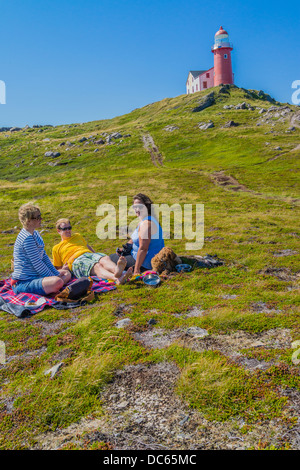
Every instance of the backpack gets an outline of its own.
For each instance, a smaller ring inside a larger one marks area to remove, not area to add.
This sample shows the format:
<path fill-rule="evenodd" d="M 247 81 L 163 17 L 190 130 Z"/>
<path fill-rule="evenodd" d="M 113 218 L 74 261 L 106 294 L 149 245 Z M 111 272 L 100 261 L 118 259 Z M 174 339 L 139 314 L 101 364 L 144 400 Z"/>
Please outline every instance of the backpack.
<path fill-rule="evenodd" d="M 62 291 L 55 296 L 55 300 L 58 301 L 63 302 L 90 301 L 94 299 L 94 293 L 91 289 L 93 282 L 92 278 L 86 277 L 81 277 L 70 284 Z"/>

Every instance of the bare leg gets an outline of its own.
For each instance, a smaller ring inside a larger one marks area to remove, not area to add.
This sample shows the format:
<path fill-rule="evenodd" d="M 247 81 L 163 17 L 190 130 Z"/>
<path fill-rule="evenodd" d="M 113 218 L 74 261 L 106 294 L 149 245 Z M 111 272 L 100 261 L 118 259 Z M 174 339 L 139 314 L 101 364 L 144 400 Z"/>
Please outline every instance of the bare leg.
<path fill-rule="evenodd" d="M 125 257 L 121 256 L 116 264 L 108 257 L 110 256 L 104 256 L 106 257 L 102 257 L 99 261 L 99 264 L 105 269 L 108 271 L 112 272 L 115 276 L 116 278 L 120 278 L 126 266 L 127 262 Z"/>
<path fill-rule="evenodd" d="M 126 273 L 122 274 L 119 278 L 115 276 L 112 272 L 106 270 L 98 263 L 96 263 L 93 267 L 90 273 L 91 276 L 95 276 L 99 278 L 108 279 L 114 281 L 117 285 L 125 283 L 127 279 L 131 277 L 132 273 L 132 268 L 129 268 Z"/>
<path fill-rule="evenodd" d="M 95 276 L 99 278 L 107 279 L 111 280 L 116 281 L 116 278 L 113 272 L 107 270 L 99 264 L 99 262 L 95 264 L 90 272 L 91 277 L 92 276 Z"/>
<path fill-rule="evenodd" d="M 123 284 L 130 278 L 131 278 L 133 272 L 133 268 L 131 266 L 121 277 L 116 280 L 117 285 Z"/>
<path fill-rule="evenodd" d="M 57 276 L 49 276 L 51 277 L 47 277 L 43 278 L 42 282 L 42 286 L 46 294 L 56 293 L 57 292 L 63 287 L 64 283 L 63 279 Z"/>

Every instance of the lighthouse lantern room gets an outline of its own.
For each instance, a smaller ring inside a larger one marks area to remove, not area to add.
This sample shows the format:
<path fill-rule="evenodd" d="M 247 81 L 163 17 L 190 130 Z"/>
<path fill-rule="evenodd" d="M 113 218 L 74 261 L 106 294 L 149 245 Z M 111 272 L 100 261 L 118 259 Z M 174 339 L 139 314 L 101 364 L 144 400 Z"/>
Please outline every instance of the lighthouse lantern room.
<path fill-rule="evenodd" d="M 233 50 L 233 46 L 229 41 L 229 36 L 227 32 L 221 26 L 219 30 L 215 35 L 215 41 L 212 47 L 212 51 L 214 55 L 214 86 L 217 86 L 221 84 L 233 84 L 233 78 L 231 58 L 231 51 Z"/>

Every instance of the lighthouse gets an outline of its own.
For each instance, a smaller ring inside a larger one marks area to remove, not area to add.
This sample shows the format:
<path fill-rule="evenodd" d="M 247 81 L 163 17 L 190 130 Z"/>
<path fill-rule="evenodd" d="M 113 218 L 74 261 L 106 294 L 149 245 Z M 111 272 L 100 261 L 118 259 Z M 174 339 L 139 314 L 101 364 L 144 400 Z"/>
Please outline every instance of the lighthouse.
<path fill-rule="evenodd" d="M 221 84 L 234 84 L 232 69 L 231 56 L 231 51 L 233 50 L 233 46 L 229 41 L 229 36 L 227 32 L 221 26 L 219 30 L 215 35 L 215 40 L 214 44 L 211 49 L 214 56 L 214 86 L 217 86 Z"/>
<path fill-rule="evenodd" d="M 231 55 L 233 48 L 232 44 L 229 41 L 229 35 L 221 26 L 215 35 L 215 42 L 211 49 L 214 54 L 214 66 L 207 70 L 190 71 L 186 83 L 186 94 L 194 93 L 223 84 L 234 84 L 234 78 L 232 70 Z"/>

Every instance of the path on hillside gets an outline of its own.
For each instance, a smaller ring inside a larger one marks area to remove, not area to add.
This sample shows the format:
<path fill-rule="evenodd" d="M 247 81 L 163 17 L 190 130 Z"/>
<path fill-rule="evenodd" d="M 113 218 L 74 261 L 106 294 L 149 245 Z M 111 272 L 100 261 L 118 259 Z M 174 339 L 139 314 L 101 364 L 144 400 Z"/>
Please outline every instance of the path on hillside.
<path fill-rule="evenodd" d="M 162 160 L 163 160 L 162 156 L 159 151 L 151 135 L 147 134 L 142 136 L 144 147 L 150 154 L 152 162 L 155 166 L 162 166 L 163 164 Z"/>
<path fill-rule="evenodd" d="M 300 199 L 283 197 L 276 195 L 272 196 L 263 194 L 263 193 L 252 190 L 248 188 L 230 175 L 226 175 L 222 169 L 221 171 L 217 171 L 209 175 L 210 178 L 213 183 L 221 187 L 226 190 L 247 192 L 255 196 L 259 196 L 268 199 L 276 199 L 284 202 L 291 203 L 299 203 Z"/>

